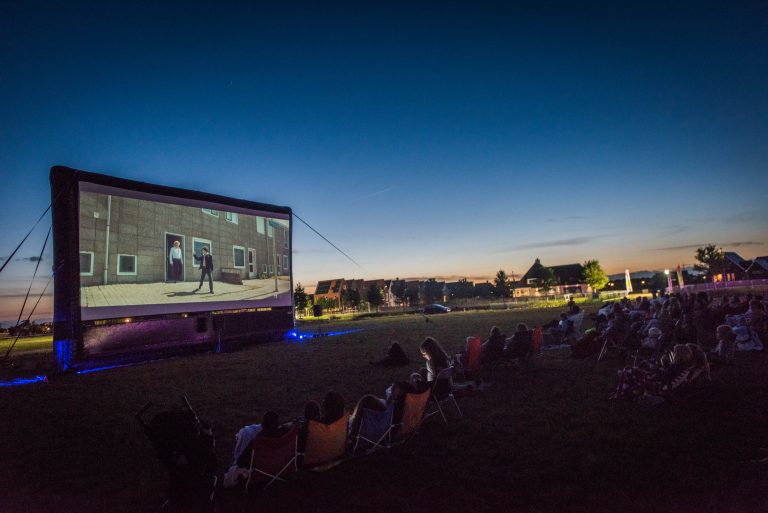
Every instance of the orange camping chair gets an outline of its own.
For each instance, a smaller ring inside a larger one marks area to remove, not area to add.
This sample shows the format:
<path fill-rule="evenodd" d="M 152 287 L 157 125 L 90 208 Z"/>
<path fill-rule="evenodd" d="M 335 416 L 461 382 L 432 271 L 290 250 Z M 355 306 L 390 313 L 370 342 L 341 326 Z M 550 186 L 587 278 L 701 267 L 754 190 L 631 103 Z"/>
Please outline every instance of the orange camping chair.
<path fill-rule="evenodd" d="M 415 432 L 420 426 L 424 417 L 425 410 L 431 394 L 431 388 L 419 393 L 407 393 L 405 394 L 403 411 L 397 434 L 398 438 L 403 438 Z"/>
<path fill-rule="evenodd" d="M 331 424 L 327 424 L 313 420 L 309 421 L 307 427 L 307 438 L 303 461 L 303 467 L 315 470 L 325 470 L 334 466 L 341 462 L 346 452 L 349 421 L 349 416 L 345 415 Z"/>

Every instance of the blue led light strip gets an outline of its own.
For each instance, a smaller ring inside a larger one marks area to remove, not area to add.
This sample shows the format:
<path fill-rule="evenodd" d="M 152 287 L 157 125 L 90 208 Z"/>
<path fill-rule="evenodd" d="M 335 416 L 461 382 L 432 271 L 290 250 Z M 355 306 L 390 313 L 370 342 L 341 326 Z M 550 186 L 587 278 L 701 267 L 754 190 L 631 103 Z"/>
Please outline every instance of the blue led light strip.
<path fill-rule="evenodd" d="M 45 383 L 49 382 L 47 376 L 43 375 L 39 375 L 31 378 L 17 378 L 12 380 L 6 381 L 0 381 L 0 387 L 5 387 L 20 386 L 43 382 Z"/>

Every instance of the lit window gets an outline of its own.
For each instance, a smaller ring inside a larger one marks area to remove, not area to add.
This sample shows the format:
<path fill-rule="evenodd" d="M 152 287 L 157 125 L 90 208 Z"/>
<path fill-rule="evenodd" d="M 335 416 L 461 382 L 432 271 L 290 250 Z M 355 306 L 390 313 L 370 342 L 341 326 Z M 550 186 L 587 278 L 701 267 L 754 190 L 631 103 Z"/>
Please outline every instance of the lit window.
<path fill-rule="evenodd" d="M 233 246 L 233 263 L 234 261 L 233 267 L 238 268 L 245 268 L 245 248 L 240 246 Z"/>
<path fill-rule="evenodd" d="M 137 275 L 137 259 L 136 255 L 117 254 L 117 275 Z"/>
<path fill-rule="evenodd" d="M 94 253 L 86 251 L 80 251 L 79 258 L 80 276 L 93 276 L 93 267 Z"/>

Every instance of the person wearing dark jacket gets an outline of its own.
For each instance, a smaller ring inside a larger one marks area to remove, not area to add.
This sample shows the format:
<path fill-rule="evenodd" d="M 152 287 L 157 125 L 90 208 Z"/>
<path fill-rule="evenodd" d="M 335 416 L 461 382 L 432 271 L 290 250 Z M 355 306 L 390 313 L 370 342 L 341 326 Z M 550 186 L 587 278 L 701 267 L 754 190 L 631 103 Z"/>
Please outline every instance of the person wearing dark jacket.
<path fill-rule="evenodd" d="M 200 264 L 199 269 L 201 270 L 201 274 L 199 286 L 195 291 L 201 290 L 206 275 L 208 276 L 209 288 L 209 293 L 213 294 L 212 272 L 213 268 L 213 260 L 211 255 L 210 255 L 208 247 L 204 246 L 202 249 L 202 255 L 200 258 Z"/>

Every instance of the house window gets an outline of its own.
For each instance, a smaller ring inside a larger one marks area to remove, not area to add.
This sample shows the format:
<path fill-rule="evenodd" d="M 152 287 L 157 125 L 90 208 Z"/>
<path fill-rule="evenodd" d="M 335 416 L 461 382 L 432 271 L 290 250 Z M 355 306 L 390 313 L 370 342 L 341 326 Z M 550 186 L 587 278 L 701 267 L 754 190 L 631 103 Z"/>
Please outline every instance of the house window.
<path fill-rule="evenodd" d="M 527 284 L 530 285 L 535 285 L 536 283 L 536 278 L 528 278 L 527 280 Z"/>
<path fill-rule="evenodd" d="M 202 208 L 203 213 L 207 214 L 214 217 L 219 217 L 219 211 L 214 209 Z"/>
<path fill-rule="evenodd" d="M 269 273 L 272 274 L 274 273 L 274 266 L 273 264 L 269 264 L 268 269 L 269 267 Z"/>
<path fill-rule="evenodd" d="M 79 258 L 80 276 L 93 276 L 93 267 L 94 253 L 87 251 L 81 251 L 79 254 Z"/>
<path fill-rule="evenodd" d="M 245 248 L 240 246 L 233 246 L 233 267 L 241 269 L 245 267 Z"/>
<path fill-rule="evenodd" d="M 274 228 L 271 222 L 269 223 L 268 224 L 268 229 L 267 233 L 268 237 L 273 237 L 274 235 Z"/>
<path fill-rule="evenodd" d="M 284 249 L 289 249 L 289 243 L 288 238 L 286 233 L 286 236 L 284 238 Z"/>
<path fill-rule="evenodd" d="M 225 212 L 225 220 L 234 224 L 238 224 L 238 214 L 236 213 L 229 212 Z"/>
<path fill-rule="evenodd" d="M 283 255 L 283 268 L 284 270 L 288 270 L 288 257 L 287 255 Z"/>
<path fill-rule="evenodd" d="M 263 264 L 263 273 L 266 274 L 268 270 L 267 264 Z"/>
<path fill-rule="evenodd" d="M 202 254 L 202 248 L 207 246 L 209 254 L 213 255 L 213 248 L 212 243 L 210 240 L 194 237 L 193 238 L 193 249 L 191 257 L 192 259 L 192 267 L 197 268 L 200 266 Z"/>
<path fill-rule="evenodd" d="M 137 275 L 137 256 L 133 255 L 117 254 L 117 275 Z"/>
<path fill-rule="evenodd" d="M 257 232 L 260 234 L 265 234 L 265 218 L 260 216 L 257 216 L 256 221 L 257 219 Z"/>

